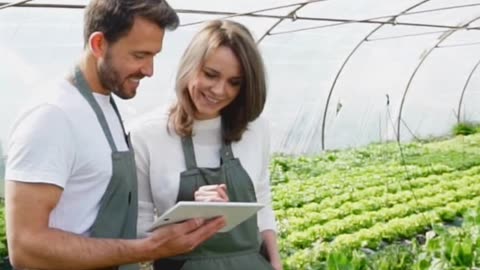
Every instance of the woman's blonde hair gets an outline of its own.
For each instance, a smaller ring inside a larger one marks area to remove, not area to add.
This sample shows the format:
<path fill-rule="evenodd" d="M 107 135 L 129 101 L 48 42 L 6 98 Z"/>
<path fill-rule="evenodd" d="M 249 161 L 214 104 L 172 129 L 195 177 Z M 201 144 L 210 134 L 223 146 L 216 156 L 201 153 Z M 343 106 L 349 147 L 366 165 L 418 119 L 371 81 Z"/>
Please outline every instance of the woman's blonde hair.
<path fill-rule="evenodd" d="M 250 32 L 246 27 L 239 23 L 227 20 L 214 20 L 207 23 L 205 27 L 196 34 L 181 58 L 175 86 L 177 100 L 170 110 L 169 123 L 179 136 L 192 136 L 192 131 L 195 112 L 195 107 L 188 91 L 188 82 L 195 77 L 213 51 L 222 46 L 230 48 L 236 56 L 242 68 L 243 76 L 242 84 L 238 96 L 230 104 L 221 111 L 223 139 L 227 143 L 240 140 L 249 123 L 257 118 L 263 110 L 266 99 L 266 82 L 264 64 L 255 42 Z"/>

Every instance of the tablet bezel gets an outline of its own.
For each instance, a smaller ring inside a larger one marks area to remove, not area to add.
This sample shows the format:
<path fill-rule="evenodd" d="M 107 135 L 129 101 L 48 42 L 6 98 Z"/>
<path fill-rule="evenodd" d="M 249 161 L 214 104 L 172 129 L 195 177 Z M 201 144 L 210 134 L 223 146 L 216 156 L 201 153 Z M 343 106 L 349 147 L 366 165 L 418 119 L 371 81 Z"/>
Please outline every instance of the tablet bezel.
<path fill-rule="evenodd" d="M 218 232 L 227 232 L 229 231 L 258 212 L 264 205 L 260 203 L 252 202 L 210 202 L 188 201 L 181 201 L 157 218 L 149 228 L 147 232 L 151 232 L 158 228 L 169 224 L 178 223 L 189 219 L 196 218 L 210 219 L 219 216 L 225 217 L 226 225 Z"/>

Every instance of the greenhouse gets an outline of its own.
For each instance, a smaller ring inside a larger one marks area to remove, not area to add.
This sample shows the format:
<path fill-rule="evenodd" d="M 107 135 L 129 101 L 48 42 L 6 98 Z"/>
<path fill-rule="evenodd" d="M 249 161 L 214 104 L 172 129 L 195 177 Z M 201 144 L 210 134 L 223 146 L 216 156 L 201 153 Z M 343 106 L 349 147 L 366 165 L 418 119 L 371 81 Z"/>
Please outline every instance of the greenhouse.
<path fill-rule="evenodd" d="M 215 19 L 227 19 L 242 23 L 251 31 L 264 60 L 267 75 L 268 93 L 263 117 L 269 123 L 271 149 L 270 176 L 273 209 L 277 220 L 277 234 L 283 269 L 480 269 L 480 109 L 480 0 L 265 0 L 221 1 L 168 0 L 180 18 L 178 30 L 166 32 L 162 50 L 155 59 L 155 75 L 142 80 L 136 98 L 129 100 L 116 99 L 126 126 L 145 116 L 170 106 L 175 97 L 174 84 L 180 59 L 190 41 L 206 22 Z M 0 120 L 0 179 L 3 179 L 10 129 L 27 103 L 43 96 L 38 85 L 63 77 L 73 69 L 83 50 L 83 16 L 88 0 L 34 0 L 14 1 L 0 0 L 0 45 L 3 63 L 0 67 L 0 88 L 2 92 Z M 2 199 L 0 223 L 0 256 L 8 256 L 4 224 L 4 204 Z"/>

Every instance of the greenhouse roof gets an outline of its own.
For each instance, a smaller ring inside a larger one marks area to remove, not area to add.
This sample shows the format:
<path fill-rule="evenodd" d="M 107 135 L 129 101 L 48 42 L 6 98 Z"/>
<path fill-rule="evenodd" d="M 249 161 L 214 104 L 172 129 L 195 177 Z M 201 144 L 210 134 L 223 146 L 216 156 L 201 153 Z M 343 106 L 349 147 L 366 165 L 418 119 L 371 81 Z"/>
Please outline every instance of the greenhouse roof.
<path fill-rule="evenodd" d="M 173 97 L 173 82 L 179 58 L 189 41 L 204 21 L 217 18 L 228 18 L 245 24 L 255 35 L 265 60 L 269 79 L 269 96 L 264 115 L 271 123 L 273 151 L 294 154 L 311 154 L 327 149 L 345 148 L 397 139 L 404 141 L 448 134 L 455 122 L 480 121 L 478 106 L 480 99 L 480 75 L 477 69 L 480 62 L 480 0 L 321 0 L 313 1 L 275 0 L 201 0 L 169 0 L 170 4 L 179 12 L 182 27 L 166 35 L 163 52 L 155 59 L 156 74 L 143 82 L 136 98 L 119 104 L 126 120 L 130 121 L 151 110 L 167 106 Z M 15 115 L 19 112 L 25 100 L 42 94 L 35 91 L 35 86 L 48 79 L 65 75 L 79 57 L 83 47 L 82 32 L 83 9 L 88 1 L 58 0 L 0 1 L 0 48 L 3 52 L 0 70 L 0 88 L 3 94 L 0 109 L 0 140 L 5 143 Z"/>

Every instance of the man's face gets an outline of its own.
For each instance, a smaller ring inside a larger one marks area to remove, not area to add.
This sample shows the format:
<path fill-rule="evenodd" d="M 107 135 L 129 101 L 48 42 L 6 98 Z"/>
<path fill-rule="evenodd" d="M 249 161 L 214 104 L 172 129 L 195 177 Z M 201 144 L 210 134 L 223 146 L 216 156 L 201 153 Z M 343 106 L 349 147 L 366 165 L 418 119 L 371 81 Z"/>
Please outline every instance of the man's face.
<path fill-rule="evenodd" d="M 113 92 L 119 97 L 123 99 L 128 99 L 133 98 L 136 94 L 136 90 L 139 85 L 140 80 L 146 76 L 153 76 L 153 66 L 154 56 L 160 52 L 162 48 L 164 33 L 164 29 L 160 28 L 154 23 L 142 18 L 136 17 L 129 33 L 115 42 L 108 45 L 105 55 L 99 59 L 97 69 L 100 82 L 103 87 Z"/>

